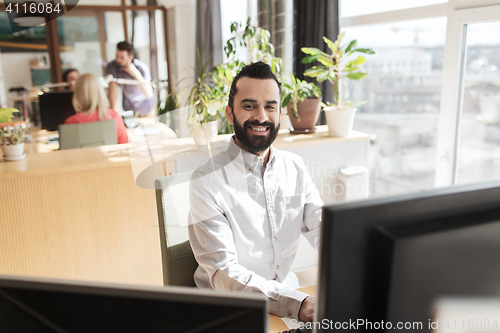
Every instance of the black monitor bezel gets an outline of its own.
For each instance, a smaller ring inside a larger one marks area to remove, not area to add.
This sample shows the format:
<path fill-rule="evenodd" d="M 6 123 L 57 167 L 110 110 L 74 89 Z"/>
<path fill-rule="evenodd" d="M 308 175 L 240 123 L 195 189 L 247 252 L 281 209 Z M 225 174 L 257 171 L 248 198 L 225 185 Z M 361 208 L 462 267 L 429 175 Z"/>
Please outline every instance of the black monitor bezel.
<path fill-rule="evenodd" d="M 351 320 L 363 319 L 367 312 L 366 306 L 367 293 L 366 286 L 367 253 L 370 231 L 379 226 L 388 227 L 396 225 L 409 225 L 424 220 L 433 220 L 470 213 L 475 211 L 497 209 L 500 201 L 500 181 L 488 182 L 442 188 L 426 192 L 354 202 L 324 207 L 320 243 L 320 273 L 318 279 L 316 316 L 314 320 L 320 322 L 325 319 L 334 322 L 345 322 Z"/>

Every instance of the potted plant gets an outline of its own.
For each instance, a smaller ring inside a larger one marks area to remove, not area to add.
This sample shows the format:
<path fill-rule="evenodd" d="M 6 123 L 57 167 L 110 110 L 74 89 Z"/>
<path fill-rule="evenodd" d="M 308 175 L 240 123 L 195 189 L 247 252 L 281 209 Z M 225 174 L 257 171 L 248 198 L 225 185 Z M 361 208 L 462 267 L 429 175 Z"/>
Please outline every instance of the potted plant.
<path fill-rule="evenodd" d="M 274 55 L 275 50 L 270 40 L 270 31 L 252 25 L 251 18 L 248 18 L 245 26 L 240 22 L 235 21 L 231 23 L 230 29 L 232 37 L 227 40 L 224 49 L 227 61 L 214 67 L 212 71 L 212 78 L 214 82 L 213 89 L 213 98 L 219 101 L 227 101 L 232 82 L 237 73 L 242 69 L 245 63 L 237 58 L 241 53 L 241 47 L 245 47 L 248 54 L 248 62 L 262 61 L 268 64 L 274 73 L 279 79 L 282 66 L 282 59 Z M 224 108 L 226 104 L 221 104 L 220 115 L 221 123 L 220 127 L 221 133 L 233 133 L 233 126 L 229 124 L 225 116 Z"/>
<path fill-rule="evenodd" d="M 296 134 L 314 133 L 317 120 L 318 120 L 321 109 L 321 91 L 315 84 L 304 81 L 297 78 L 290 72 L 291 82 L 282 84 L 282 106 L 286 108 L 291 123 L 294 129 L 291 133 Z"/>
<path fill-rule="evenodd" d="M 333 54 L 328 54 L 316 48 L 304 47 L 300 50 L 309 55 L 302 59 L 302 63 L 310 63 L 317 60 L 322 65 L 315 66 L 305 71 L 304 75 L 316 78 L 317 82 L 329 81 L 333 84 L 334 98 L 334 102 L 323 105 L 328 126 L 330 136 L 339 137 L 343 137 L 348 136 L 352 128 L 356 108 L 352 106 L 350 102 L 344 103 L 343 98 L 340 94 L 341 83 L 344 82 L 347 88 L 346 79 L 359 80 L 364 78 L 367 74 L 360 71 L 358 67 L 365 62 L 364 56 L 358 56 L 349 62 L 347 58 L 356 53 L 374 54 L 374 50 L 362 48 L 357 48 L 357 41 L 353 40 L 346 46 L 340 46 L 345 33 L 345 31 L 338 36 L 337 40 L 334 42 L 323 36 L 324 41 Z"/>
<path fill-rule="evenodd" d="M 205 145 L 209 142 L 215 141 L 218 133 L 218 125 L 219 111 L 222 107 L 222 102 L 215 98 L 215 91 L 210 85 L 211 72 L 207 70 L 209 59 L 203 65 L 198 51 L 198 59 L 200 63 L 200 69 L 191 88 L 188 98 L 187 97 L 188 103 L 193 108 L 189 119 L 192 129 L 192 134 L 196 145 L 199 146 Z"/>
<path fill-rule="evenodd" d="M 0 129 L 0 145 L 4 153 L 4 157 L 6 161 L 12 161 L 19 160 L 25 158 L 24 149 L 24 143 L 27 124 L 24 127 L 18 124 L 16 124 L 12 127 L 8 125 Z M 14 108 L 0 108 L 0 123 L 5 123 L 11 120 L 13 116 L 12 113 L 20 111 Z"/>

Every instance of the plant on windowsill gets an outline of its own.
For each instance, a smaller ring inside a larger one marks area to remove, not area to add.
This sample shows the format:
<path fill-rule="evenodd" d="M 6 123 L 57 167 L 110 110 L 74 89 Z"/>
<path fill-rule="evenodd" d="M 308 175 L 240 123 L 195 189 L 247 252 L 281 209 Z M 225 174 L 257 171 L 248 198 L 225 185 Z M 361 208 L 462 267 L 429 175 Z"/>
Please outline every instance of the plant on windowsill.
<path fill-rule="evenodd" d="M 13 127 L 8 124 L 6 124 L 0 128 L 0 145 L 4 153 L 4 157 L 6 161 L 13 161 L 22 159 L 25 157 L 24 150 L 24 145 L 26 130 L 28 126 L 27 122 L 24 126 L 17 124 L 16 123 Z M 0 123 L 6 123 L 10 121 L 13 117 L 13 112 L 20 112 L 14 108 L 0 108 Z"/>
<path fill-rule="evenodd" d="M 317 120 L 318 120 L 321 109 L 321 90 L 315 84 L 300 80 L 290 73 L 291 83 L 282 83 L 282 106 L 286 108 L 290 121 L 294 129 L 291 133 L 296 134 L 314 133 Z"/>
<path fill-rule="evenodd" d="M 203 65 L 198 51 L 199 71 L 196 73 L 195 82 L 192 86 L 187 99 L 188 103 L 192 108 L 190 115 L 189 121 L 191 125 L 193 137 L 197 146 L 205 145 L 209 142 L 215 141 L 218 133 L 218 119 L 222 117 L 219 113 L 222 108 L 223 104 L 217 96 L 215 88 L 212 88 L 210 80 L 212 76 L 212 72 L 207 69 L 210 61 L 210 57 Z"/>
<path fill-rule="evenodd" d="M 302 63 L 311 63 L 317 60 L 322 65 L 315 66 L 305 71 L 304 75 L 316 78 L 317 82 L 329 81 L 333 84 L 334 98 L 334 103 L 322 104 L 324 109 L 330 136 L 339 137 L 343 137 L 348 136 L 352 128 L 356 108 L 352 106 L 350 102 L 344 103 L 343 98 L 347 89 L 347 79 L 358 80 L 365 78 L 367 74 L 360 71 L 359 66 L 366 62 L 364 56 L 358 56 L 354 59 L 349 61 L 347 58 L 356 53 L 374 54 L 374 50 L 363 48 L 357 48 L 357 41 L 353 40 L 346 45 L 341 45 L 345 32 L 339 34 L 337 40 L 334 42 L 323 36 L 324 41 L 333 54 L 328 54 L 316 48 L 308 47 L 304 47 L 300 50 L 309 55 L 302 59 Z M 342 97 L 340 94 L 341 83 L 345 84 L 345 90 Z"/>
<path fill-rule="evenodd" d="M 238 59 L 239 50 L 243 47 L 247 48 L 249 62 L 263 61 L 269 65 L 276 76 L 280 79 L 281 77 L 282 59 L 274 55 L 275 50 L 270 40 L 271 35 L 268 30 L 257 27 L 253 25 L 250 18 L 248 18 L 245 26 L 240 22 L 235 21 L 231 23 L 230 29 L 232 37 L 227 40 L 224 49 L 227 60 L 222 64 L 217 65 L 212 71 L 212 78 L 215 83 L 213 87 L 214 98 L 220 101 L 228 101 L 229 92 L 232 82 L 237 73 L 242 69 L 245 63 Z M 233 133 L 233 126 L 229 124 L 225 116 L 221 116 L 221 133 Z M 224 103 L 218 113 L 225 115 Z"/>

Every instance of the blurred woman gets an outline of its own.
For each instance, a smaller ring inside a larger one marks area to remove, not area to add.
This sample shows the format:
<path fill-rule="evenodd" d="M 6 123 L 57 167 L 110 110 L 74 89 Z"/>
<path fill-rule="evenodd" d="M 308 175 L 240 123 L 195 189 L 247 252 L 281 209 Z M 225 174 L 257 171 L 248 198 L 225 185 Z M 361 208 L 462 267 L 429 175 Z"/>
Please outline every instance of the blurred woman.
<path fill-rule="evenodd" d="M 70 124 L 85 123 L 111 119 L 116 120 L 117 140 L 119 144 L 128 143 L 127 131 L 122 118 L 115 110 L 109 108 L 109 103 L 103 88 L 97 77 L 92 74 L 84 74 L 78 78 L 75 84 L 75 88 L 72 102 L 76 112 L 76 114 L 66 119 L 65 124 Z"/>
<path fill-rule="evenodd" d="M 69 83 L 69 86 L 67 87 L 67 91 L 68 90 L 74 91 L 75 83 L 78 78 L 79 78 L 79 74 L 78 70 L 74 68 L 70 68 L 65 71 L 64 72 L 62 76 L 63 82 Z"/>

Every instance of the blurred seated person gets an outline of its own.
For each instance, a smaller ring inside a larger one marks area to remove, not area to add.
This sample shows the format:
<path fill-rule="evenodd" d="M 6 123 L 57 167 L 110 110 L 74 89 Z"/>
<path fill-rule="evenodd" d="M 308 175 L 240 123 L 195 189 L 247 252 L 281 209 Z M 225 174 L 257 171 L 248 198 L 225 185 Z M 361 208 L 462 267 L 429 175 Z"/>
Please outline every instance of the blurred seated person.
<path fill-rule="evenodd" d="M 115 110 L 109 108 L 109 104 L 103 88 L 100 82 L 96 76 L 92 74 L 84 74 L 76 80 L 72 103 L 76 112 L 76 114 L 66 119 L 65 124 L 73 124 L 93 122 L 111 119 L 115 120 L 117 132 L 117 141 L 119 144 L 128 143 L 127 131 L 122 118 Z"/>
<path fill-rule="evenodd" d="M 151 82 L 151 75 L 148 66 L 134 57 L 134 50 L 132 44 L 124 41 L 117 44 L 115 60 L 111 61 L 107 66 L 107 73 L 116 78 L 135 80 L 143 82 Z M 119 84 L 123 93 L 122 98 L 123 111 L 134 111 L 137 116 L 146 116 L 155 108 L 152 88 L 150 84 L 135 85 Z M 119 94 L 118 83 L 112 81 L 109 85 L 109 100 L 112 108 L 116 110 L 118 107 Z"/>
<path fill-rule="evenodd" d="M 66 87 L 66 90 L 74 91 L 75 83 L 78 78 L 79 78 L 79 74 L 78 70 L 74 68 L 70 68 L 65 71 L 64 72 L 62 76 L 63 82 L 70 84 L 68 85 L 70 86 Z"/>

